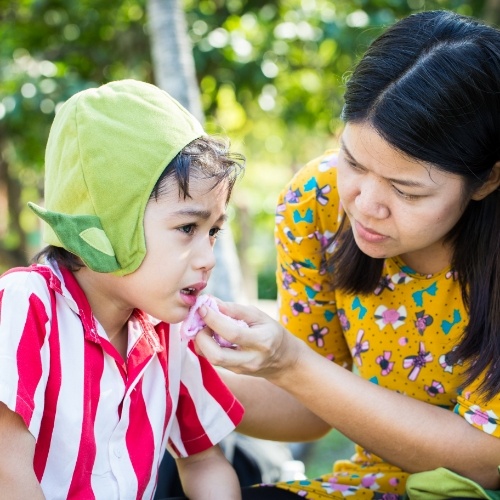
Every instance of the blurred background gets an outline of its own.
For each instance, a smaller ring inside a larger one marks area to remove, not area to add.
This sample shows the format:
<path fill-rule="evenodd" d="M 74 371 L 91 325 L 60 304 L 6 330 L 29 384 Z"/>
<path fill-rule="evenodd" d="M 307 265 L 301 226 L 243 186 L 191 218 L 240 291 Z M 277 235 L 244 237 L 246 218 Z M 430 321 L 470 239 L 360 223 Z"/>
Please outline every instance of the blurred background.
<path fill-rule="evenodd" d="M 161 51 L 191 58 L 194 69 L 186 86 L 197 91 L 207 132 L 228 136 L 235 150 L 247 156 L 247 172 L 235 189 L 229 215 L 246 294 L 251 299 L 275 299 L 274 269 L 273 214 L 277 193 L 303 163 L 336 145 L 345 82 L 355 62 L 373 38 L 396 19 L 418 11 L 444 8 L 479 17 L 492 24 L 500 23 L 500 0 L 199 0 L 0 0 L 0 270 L 26 263 L 41 246 L 38 220 L 25 205 L 28 200 L 43 203 L 43 179 L 44 149 L 50 125 L 59 106 L 74 92 L 116 79 L 131 78 L 157 83 L 163 79 L 174 83 L 179 75 L 174 63 L 162 58 Z"/>
<path fill-rule="evenodd" d="M 25 264 L 42 246 L 39 221 L 25 204 L 30 200 L 43 204 L 44 151 L 49 129 L 58 107 L 73 93 L 117 79 L 132 78 L 157 84 L 178 99 L 204 123 L 207 132 L 229 137 L 234 150 L 247 156 L 247 172 L 237 185 L 229 209 L 230 230 L 217 247 L 221 248 L 216 269 L 224 269 L 214 293 L 222 298 L 253 301 L 272 315 L 276 314 L 275 256 L 273 232 L 275 203 L 278 193 L 299 167 L 335 144 L 342 125 L 340 117 L 345 82 L 359 56 L 386 26 L 415 11 L 445 9 L 478 17 L 494 25 L 500 25 L 500 0 L 132 0 L 0 0 L 0 271 Z M 335 430 L 313 445 L 302 446 L 294 454 L 305 462 L 308 477 L 327 472 L 331 461 L 352 454 L 352 443 Z"/>

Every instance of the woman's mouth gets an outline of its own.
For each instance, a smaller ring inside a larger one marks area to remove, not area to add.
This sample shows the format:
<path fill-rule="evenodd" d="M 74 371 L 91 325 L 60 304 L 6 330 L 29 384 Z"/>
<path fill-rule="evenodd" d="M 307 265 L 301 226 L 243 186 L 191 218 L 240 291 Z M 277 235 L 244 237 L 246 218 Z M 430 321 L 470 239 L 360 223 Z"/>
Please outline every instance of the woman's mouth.
<path fill-rule="evenodd" d="M 370 229 L 365 227 L 357 221 L 355 221 L 355 230 L 359 237 L 367 242 L 372 243 L 379 243 L 388 239 L 389 237 Z"/>

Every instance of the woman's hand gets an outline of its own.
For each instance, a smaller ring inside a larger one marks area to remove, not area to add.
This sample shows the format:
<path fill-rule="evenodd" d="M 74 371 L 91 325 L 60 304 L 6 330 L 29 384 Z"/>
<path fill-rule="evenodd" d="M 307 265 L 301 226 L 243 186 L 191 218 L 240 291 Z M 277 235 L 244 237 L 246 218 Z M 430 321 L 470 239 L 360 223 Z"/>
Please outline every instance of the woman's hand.
<path fill-rule="evenodd" d="M 231 320 L 214 311 L 200 311 L 209 327 L 199 332 L 195 340 L 198 347 L 211 363 L 225 367 L 235 372 L 263 377 L 290 394 L 327 424 L 337 429 L 352 440 L 393 464 L 410 473 L 444 467 L 467 477 L 490 489 L 500 489 L 497 467 L 500 454 L 500 439 L 473 427 L 457 414 L 375 384 L 347 370 L 318 354 L 264 313 L 253 307 L 219 303 L 220 312 L 245 321 L 249 327 L 234 325 Z M 210 328 L 232 343 L 238 344 L 237 348 L 222 348 L 213 340 Z M 454 453 L 449 453 L 452 442 Z"/>
<path fill-rule="evenodd" d="M 294 365 L 302 349 L 307 348 L 303 342 L 292 335 L 268 315 L 253 306 L 246 306 L 218 301 L 221 314 L 211 309 L 204 307 L 200 308 L 200 314 L 208 327 L 199 332 L 195 341 L 198 349 L 212 364 L 230 369 L 234 372 L 264 377 L 270 380 L 283 375 L 287 368 Z M 226 340 L 238 346 L 234 348 L 222 348 L 211 338 L 214 331 Z M 236 325 L 223 315 L 244 321 L 248 326 Z"/>

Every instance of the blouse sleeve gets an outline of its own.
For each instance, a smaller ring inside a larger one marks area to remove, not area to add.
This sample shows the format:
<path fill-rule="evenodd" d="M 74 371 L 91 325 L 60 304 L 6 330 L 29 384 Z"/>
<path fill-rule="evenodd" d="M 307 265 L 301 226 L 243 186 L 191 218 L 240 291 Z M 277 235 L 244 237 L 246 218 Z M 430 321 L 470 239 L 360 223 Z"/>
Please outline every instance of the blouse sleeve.
<path fill-rule="evenodd" d="M 350 368 L 352 361 L 347 345 L 344 339 L 335 301 L 335 293 L 331 286 L 325 263 L 333 250 L 330 241 L 339 226 L 342 215 L 337 192 L 336 179 L 337 171 L 336 166 L 337 155 L 333 152 L 327 152 L 324 156 L 312 161 L 300 170 L 280 194 L 277 207 L 275 233 L 277 249 L 277 273 L 279 313 L 281 323 L 292 333 L 303 340 L 314 350 L 339 364 Z"/>
<path fill-rule="evenodd" d="M 466 387 L 458 394 L 456 407 L 454 411 L 465 419 L 470 425 L 496 437 L 500 437 L 500 394 L 495 395 L 493 398 L 489 399 L 485 397 L 479 392 L 479 388 L 482 378 L 478 378 L 473 383 Z"/>

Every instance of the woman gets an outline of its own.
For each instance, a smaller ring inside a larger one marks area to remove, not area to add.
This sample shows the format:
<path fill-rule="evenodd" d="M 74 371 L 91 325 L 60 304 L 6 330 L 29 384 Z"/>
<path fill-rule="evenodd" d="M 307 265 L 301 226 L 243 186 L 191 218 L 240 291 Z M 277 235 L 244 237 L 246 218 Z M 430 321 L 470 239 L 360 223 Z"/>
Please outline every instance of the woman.
<path fill-rule="evenodd" d="M 250 328 L 235 327 L 215 311 L 201 311 L 209 327 L 240 347 L 224 350 L 212 341 L 208 329 L 196 338 L 197 346 L 210 361 L 238 373 L 262 378 L 226 375 L 228 383 L 246 407 L 246 416 L 240 430 L 265 438 L 291 440 L 320 435 L 331 425 L 359 444 L 351 460 L 335 463 L 333 472 L 316 481 L 297 482 L 255 489 L 255 498 L 291 498 L 400 498 L 409 474 L 445 467 L 453 477 L 465 477 L 490 490 L 500 489 L 500 424 L 500 370 L 497 365 L 500 344 L 500 32 L 477 21 L 448 12 L 417 13 L 395 24 L 372 44 L 347 83 L 343 116 L 345 123 L 338 154 L 331 152 L 305 166 L 282 192 L 277 211 L 278 272 L 281 326 L 254 308 L 220 303 L 222 312 L 247 322 Z"/>

